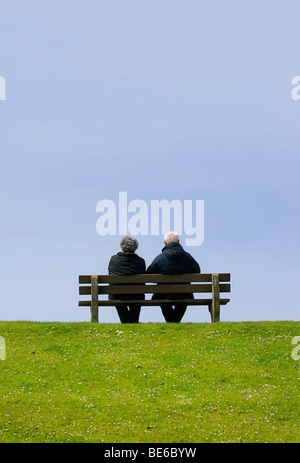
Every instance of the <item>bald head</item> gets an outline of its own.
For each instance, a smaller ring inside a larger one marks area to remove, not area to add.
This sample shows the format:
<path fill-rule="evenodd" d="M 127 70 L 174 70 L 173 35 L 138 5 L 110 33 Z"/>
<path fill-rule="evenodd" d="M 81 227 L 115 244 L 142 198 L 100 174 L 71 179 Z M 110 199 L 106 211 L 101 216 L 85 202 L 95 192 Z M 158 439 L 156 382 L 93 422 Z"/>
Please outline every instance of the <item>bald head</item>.
<path fill-rule="evenodd" d="M 179 243 L 179 238 L 177 233 L 172 231 L 169 231 L 164 237 L 164 241 L 165 245 L 172 243 Z"/>

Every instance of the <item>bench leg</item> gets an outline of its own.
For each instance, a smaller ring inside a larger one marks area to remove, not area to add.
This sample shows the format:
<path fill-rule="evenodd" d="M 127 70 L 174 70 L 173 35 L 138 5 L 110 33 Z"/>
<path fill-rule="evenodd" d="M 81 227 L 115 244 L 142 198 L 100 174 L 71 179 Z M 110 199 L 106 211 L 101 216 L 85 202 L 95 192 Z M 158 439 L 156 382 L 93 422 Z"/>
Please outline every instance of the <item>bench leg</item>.
<path fill-rule="evenodd" d="M 92 305 L 91 306 L 91 322 L 98 323 L 98 306 Z"/>
<path fill-rule="evenodd" d="M 91 322 L 99 323 L 98 322 L 98 277 L 99 276 L 95 275 L 91 276 Z"/>
<path fill-rule="evenodd" d="M 211 316 L 211 320 L 212 324 L 214 322 L 219 322 L 220 320 L 220 309 L 219 311 L 215 311 L 213 308 L 213 304 L 211 302 L 209 305 L 209 311 Z"/>
<path fill-rule="evenodd" d="M 219 322 L 220 320 L 220 304 L 219 283 L 219 274 L 212 274 L 212 301 L 209 307 L 209 308 L 211 315 L 211 321 L 214 322 Z"/>
<path fill-rule="evenodd" d="M 212 310 L 212 303 L 210 303 L 208 307 L 210 314 L 211 318 L 211 322 L 215 321 L 212 319 L 214 318 Z"/>

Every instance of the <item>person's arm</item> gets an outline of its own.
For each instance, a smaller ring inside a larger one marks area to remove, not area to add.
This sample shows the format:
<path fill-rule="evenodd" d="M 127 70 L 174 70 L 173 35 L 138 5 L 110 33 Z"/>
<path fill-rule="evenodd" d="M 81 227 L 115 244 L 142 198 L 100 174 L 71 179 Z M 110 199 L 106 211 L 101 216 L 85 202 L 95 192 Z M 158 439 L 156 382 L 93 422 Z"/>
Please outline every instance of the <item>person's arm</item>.
<path fill-rule="evenodd" d="M 200 267 L 198 263 L 193 257 L 190 253 L 189 255 L 190 257 L 191 269 L 191 273 L 201 273 L 201 271 Z"/>
<path fill-rule="evenodd" d="M 112 259 L 111 257 L 108 265 L 108 274 L 110 274 L 111 265 L 112 261 Z"/>
<path fill-rule="evenodd" d="M 193 259 L 194 261 L 194 269 L 195 269 L 194 273 L 201 273 L 201 269 L 198 263 L 195 259 Z"/>
<path fill-rule="evenodd" d="M 148 267 L 146 271 L 147 274 L 152 274 L 161 273 L 158 270 L 157 261 L 156 257 Z"/>

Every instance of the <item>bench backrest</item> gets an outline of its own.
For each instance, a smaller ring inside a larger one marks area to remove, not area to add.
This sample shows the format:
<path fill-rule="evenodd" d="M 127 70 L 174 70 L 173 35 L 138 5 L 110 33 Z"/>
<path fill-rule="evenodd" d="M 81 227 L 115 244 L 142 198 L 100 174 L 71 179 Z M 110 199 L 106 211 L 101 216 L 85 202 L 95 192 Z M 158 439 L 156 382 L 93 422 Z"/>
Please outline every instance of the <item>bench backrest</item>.
<path fill-rule="evenodd" d="M 213 285 L 218 285 L 219 292 L 230 292 L 230 273 L 222 273 L 220 274 L 189 274 L 171 275 L 149 274 L 143 274 L 127 276 L 111 275 L 83 275 L 79 276 L 79 291 L 79 295 L 91 295 L 93 290 L 93 286 L 97 286 L 97 295 L 118 294 L 153 294 L 176 293 L 213 293 Z"/>

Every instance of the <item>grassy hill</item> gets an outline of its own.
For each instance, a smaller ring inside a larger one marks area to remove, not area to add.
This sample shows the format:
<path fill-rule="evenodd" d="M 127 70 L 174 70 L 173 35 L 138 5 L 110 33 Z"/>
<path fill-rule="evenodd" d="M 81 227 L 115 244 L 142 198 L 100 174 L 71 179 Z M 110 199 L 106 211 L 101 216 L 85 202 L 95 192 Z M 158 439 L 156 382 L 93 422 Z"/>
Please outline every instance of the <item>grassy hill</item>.
<path fill-rule="evenodd" d="M 299 396 L 300 362 L 292 359 L 292 337 L 300 335 L 300 322 L 251 322 L 204 324 L 141 324 L 137 325 L 70 323 L 0 322 L 0 335 L 6 340 L 6 359 L 0 361 L 0 442 L 68 442 L 151 443 L 250 442 L 299 442 Z"/>

